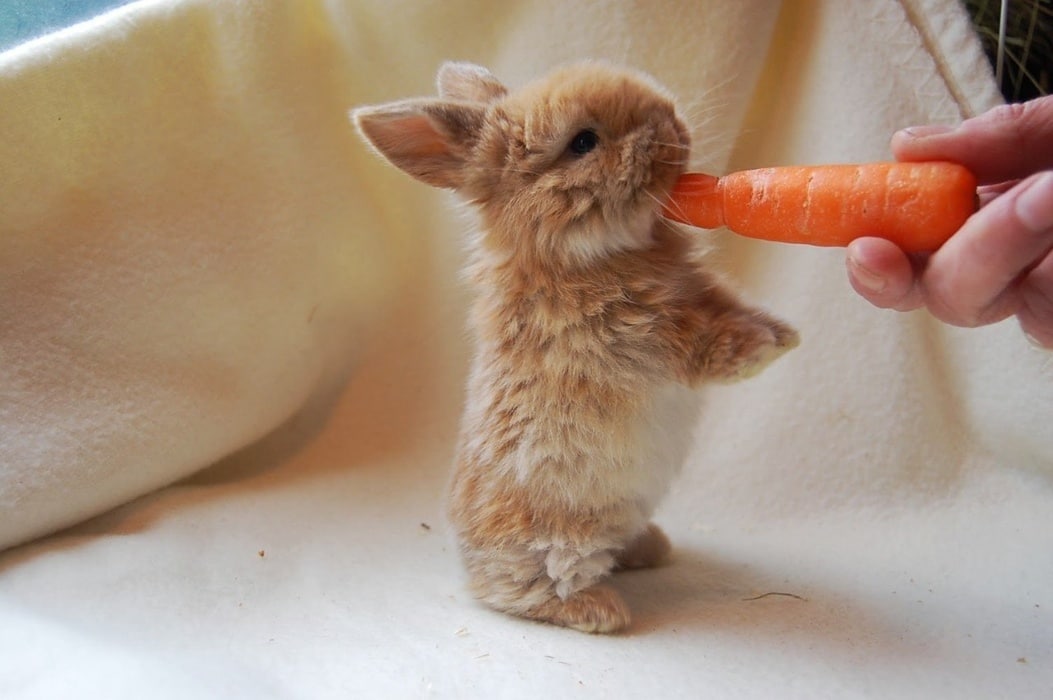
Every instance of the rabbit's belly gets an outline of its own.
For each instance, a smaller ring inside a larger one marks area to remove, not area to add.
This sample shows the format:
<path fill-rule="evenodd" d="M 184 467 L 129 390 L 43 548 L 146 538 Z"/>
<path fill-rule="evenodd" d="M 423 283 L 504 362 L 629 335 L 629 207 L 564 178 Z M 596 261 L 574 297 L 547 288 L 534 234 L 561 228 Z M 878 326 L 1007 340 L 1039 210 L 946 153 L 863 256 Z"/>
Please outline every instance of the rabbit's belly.
<path fill-rule="evenodd" d="M 699 392 L 671 382 L 649 388 L 649 397 L 624 400 L 615 395 L 558 392 L 521 397 L 516 404 L 506 395 L 503 402 L 493 400 L 500 392 L 490 389 L 484 395 L 486 399 L 469 401 L 463 448 L 469 462 L 487 466 L 491 476 L 505 483 L 504 488 L 525 491 L 572 508 L 605 509 L 628 509 L 636 527 L 642 527 L 682 466 L 690 448 L 700 402 Z"/>
<path fill-rule="evenodd" d="M 701 393 L 680 384 L 671 383 L 660 388 L 650 406 L 637 417 L 634 433 L 635 450 L 634 490 L 645 516 L 649 517 L 684 464 L 692 445 L 695 429 L 701 406 Z"/>

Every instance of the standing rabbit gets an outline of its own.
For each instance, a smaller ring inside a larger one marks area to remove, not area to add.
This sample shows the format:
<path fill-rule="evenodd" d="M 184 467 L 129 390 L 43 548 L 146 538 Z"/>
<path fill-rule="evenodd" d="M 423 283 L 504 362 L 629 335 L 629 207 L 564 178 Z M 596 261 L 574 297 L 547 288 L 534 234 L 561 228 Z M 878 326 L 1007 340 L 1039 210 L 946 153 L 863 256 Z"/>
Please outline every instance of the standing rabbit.
<path fill-rule="evenodd" d="M 466 63 L 446 63 L 438 74 L 439 97 L 359 108 L 352 115 L 362 135 L 390 162 L 425 183 L 455 190 L 478 210 L 482 226 L 471 234 L 467 278 L 476 296 L 470 318 L 475 347 L 449 510 L 475 595 L 498 610 L 591 632 L 615 632 L 630 624 L 629 609 L 616 591 L 601 582 L 613 569 L 658 565 L 671 549 L 667 537 L 648 519 L 685 457 L 696 415 L 697 392 L 690 390 L 706 381 L 732 381 L 750 376 L 799 342 L 795 330 L 760 310 L 744 305 L 703 266 L 691 236 L 658 216 L 662 204 L 688 160 L 691 140 L 668 95 L 647 76 L 593 61 L 567 67 L 511 93 L 488 70 Z"/>

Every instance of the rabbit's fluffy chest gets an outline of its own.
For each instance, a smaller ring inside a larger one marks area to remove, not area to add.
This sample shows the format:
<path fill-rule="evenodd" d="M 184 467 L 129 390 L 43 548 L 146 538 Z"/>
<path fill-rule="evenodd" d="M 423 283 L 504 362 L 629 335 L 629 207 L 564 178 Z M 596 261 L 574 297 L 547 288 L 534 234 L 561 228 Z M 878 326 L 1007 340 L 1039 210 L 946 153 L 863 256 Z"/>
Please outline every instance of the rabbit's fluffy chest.
<path fill-rule="evenodd" d="M 576 505 L 634 504 L 645 519 L 682 463 L 691 435 L 685 424 L 695 418 L 698 394 L 672 381 L 663 369 L 660 349 L 654 346 L 653 324 L 661 322 L 661 313 L 635 303 L 619 286 L 591 287 L 587 292 L 561 287 L 550 293 L 483 303 L 476 320 L 482 323 L 464 428 L 478 457 L 517 486 Z"/>

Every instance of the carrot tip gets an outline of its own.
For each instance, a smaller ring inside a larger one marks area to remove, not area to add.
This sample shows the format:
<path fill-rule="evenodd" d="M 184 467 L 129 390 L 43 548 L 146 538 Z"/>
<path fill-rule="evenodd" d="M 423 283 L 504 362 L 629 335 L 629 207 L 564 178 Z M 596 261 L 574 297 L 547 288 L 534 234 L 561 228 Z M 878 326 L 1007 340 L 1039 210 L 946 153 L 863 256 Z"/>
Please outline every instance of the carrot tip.
<path fill-rule="evenodd" d="M 677 181 L 663 209 L 662 215 L 677 222 L 709 229 L 718 228 L 724 225 L 722 194 L 719 177 L 700 173 L 685 173 Z"/>

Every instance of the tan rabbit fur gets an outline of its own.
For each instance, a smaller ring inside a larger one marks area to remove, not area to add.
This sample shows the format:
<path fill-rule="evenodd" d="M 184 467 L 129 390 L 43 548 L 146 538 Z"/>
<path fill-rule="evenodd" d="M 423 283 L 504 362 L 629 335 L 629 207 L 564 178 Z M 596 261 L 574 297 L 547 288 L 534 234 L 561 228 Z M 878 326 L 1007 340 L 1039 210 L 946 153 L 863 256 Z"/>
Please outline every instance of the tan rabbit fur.
<path fill-rule="evenodd" d="M 593 632 L 615 632 L 630 624 L 628 606 L 603 580 L 614 568 L 656 565 L 669 553 L 669 541 L 648 519 L 686 455 L 697 399 L 691 388 L 709 380 L 728 381 L 750 376 L 798 342 L 796 331 L 762 311 L 743 304 L 702 266 L 692 235 L 660 218 L 660 207 L 689 158 L 689 135 L 669 96 L 647 76 L 595 62 L 568 66 L 511 94 L 487 70 L 465 63 L 446 63 L 439 72 L 439 98 L 410 100 L 355 110 L 353 117 L 362 135 L 390 162 L 428 184 L 456 190 L 478 210 L 482 226 L 470 235 L 467 277 L 476 295 L 470 321 L 476 344 L 449 509 L 474 594 L 497 610 Z"/>

